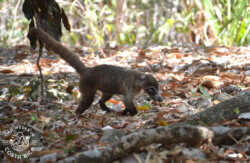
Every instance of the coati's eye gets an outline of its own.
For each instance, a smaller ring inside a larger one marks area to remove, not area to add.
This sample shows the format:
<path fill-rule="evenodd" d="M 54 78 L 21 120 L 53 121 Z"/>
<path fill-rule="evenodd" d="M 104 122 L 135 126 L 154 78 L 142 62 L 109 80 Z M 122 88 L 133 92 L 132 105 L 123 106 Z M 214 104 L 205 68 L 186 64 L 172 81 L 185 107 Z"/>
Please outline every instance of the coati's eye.
<path fill-rule="evenodd" d="M 148 87 L 148 89 L 149 92 L 154 92 L 155 90 L 156 89 L 152 86 Z"/>

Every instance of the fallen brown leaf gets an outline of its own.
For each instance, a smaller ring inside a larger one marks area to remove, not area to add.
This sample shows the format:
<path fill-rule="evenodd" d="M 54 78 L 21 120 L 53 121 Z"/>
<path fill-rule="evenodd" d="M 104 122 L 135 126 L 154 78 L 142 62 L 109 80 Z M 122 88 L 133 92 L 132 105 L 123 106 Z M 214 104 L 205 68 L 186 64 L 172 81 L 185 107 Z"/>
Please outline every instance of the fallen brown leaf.
<path fill-rule="evenodd" d="M 2 69 L 1 71 L 0 69 L 0 73 L 8 74 L 13 73 L 14 73 L 14 71 L 10 69 Z"/>

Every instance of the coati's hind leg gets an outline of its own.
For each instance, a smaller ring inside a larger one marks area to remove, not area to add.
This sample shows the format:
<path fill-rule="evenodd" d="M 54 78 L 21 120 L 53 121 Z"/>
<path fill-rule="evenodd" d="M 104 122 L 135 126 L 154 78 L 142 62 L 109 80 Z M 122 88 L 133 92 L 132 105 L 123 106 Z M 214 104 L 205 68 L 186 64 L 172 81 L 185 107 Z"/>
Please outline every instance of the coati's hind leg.
<path fill-rule="evenodd" d="M 125 109 L 122 113 L 124 115 L 128 114 L 126 113 L 129 112 L 132 116 L 136 114 L 137 114 L 137 112 L 136 108 L 133 103 L 134 96 L 132 95 L 134 94 L 126 94 L 128 95 L 124 95 L 123 100 L 124 104 L 126 108 Z"/>
<path fill-rule="evenodd" d="M 101 109 L 105 111 L 110 112 L 110 109 L 106 106 L 105 102 L 111 98 L 112 96 L 112 94 L 103 93 L 103 94 L 99 102 Z"/>
<path fill-rule="evenodd" d="M 87 91 L 83 93 L 82 92 L 82 96 L 79 104 L 76 110 L 76 114 L 80 114 L 82 113 L 89 108 L 93 101 L 95 96 L 96 91 L 92 91 L 94 90 L 90 91 Z"/>

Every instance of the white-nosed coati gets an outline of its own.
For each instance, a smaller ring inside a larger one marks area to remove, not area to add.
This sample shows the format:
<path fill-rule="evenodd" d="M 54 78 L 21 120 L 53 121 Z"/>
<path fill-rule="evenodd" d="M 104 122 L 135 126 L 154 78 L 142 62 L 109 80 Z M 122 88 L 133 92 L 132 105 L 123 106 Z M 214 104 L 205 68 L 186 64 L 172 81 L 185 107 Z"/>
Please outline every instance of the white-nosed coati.
<path fill-rule="evenodd" d="M 77 114 L 81 114 L 87 109 L 89 108 L 93 101 L 96 91 L 98 90 L 102 91 L 103 95 L 99 102 L 101 108 L 106 111 L 110 113 L 110 109 L 104 103 L 111 98 L 113 94 L 122 94 L 124 103 L 126 107 L 122 114 L 127 114 L 128 111 L 131 115 L 135 115 L 137 112 L 135 107 L 133 103 L 133 99 L 141 89 L 144 89 L 150 96 L 153 100 L 161 102 L 162 98 L 158 90 L 158 85 L 157 81 L 153 76 L 149 74 L 145 74 L 141 72 L 127 68 L 120 67 L 111 65 L 100 65 L 93 67 L 86 67 L 77 55 L 76 55 L 67 48 L 51 37 L 44 31 L 40 28 L 32 28 L 29 33 L 29 35 L 34 35 L 50 49 L 59 55 L 70 65 L 75 68 L 77 72 L 80 76 L 80 81 L 79 86 L 81 94 L 81 98 L 80 103 L 76 111 Z"/>

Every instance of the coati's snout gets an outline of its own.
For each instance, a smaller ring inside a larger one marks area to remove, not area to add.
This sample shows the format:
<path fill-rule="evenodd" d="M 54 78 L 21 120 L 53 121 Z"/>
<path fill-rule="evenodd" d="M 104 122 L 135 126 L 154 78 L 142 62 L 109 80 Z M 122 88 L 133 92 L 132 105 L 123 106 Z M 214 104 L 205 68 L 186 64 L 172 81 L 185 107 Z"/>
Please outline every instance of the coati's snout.
<path fill-rule="evenodd" d="M 162 102 L 163 101 L 162 97 L 159 92 L 158 89 L 158 83 L 156 79 L 151 75 L 146 75 L 145 79 L 144 88 L 144 89 L 153 100 L 156 101 Z"/>
<path fill-rule="evenodd" d="M 150 86 L 146 88 L 145 89 L 145 90 L 151 98 L 155 101 L 162 102 L 163 101 L 162 97 L 159 92 L 157 88 L 154 86 Z"/>

